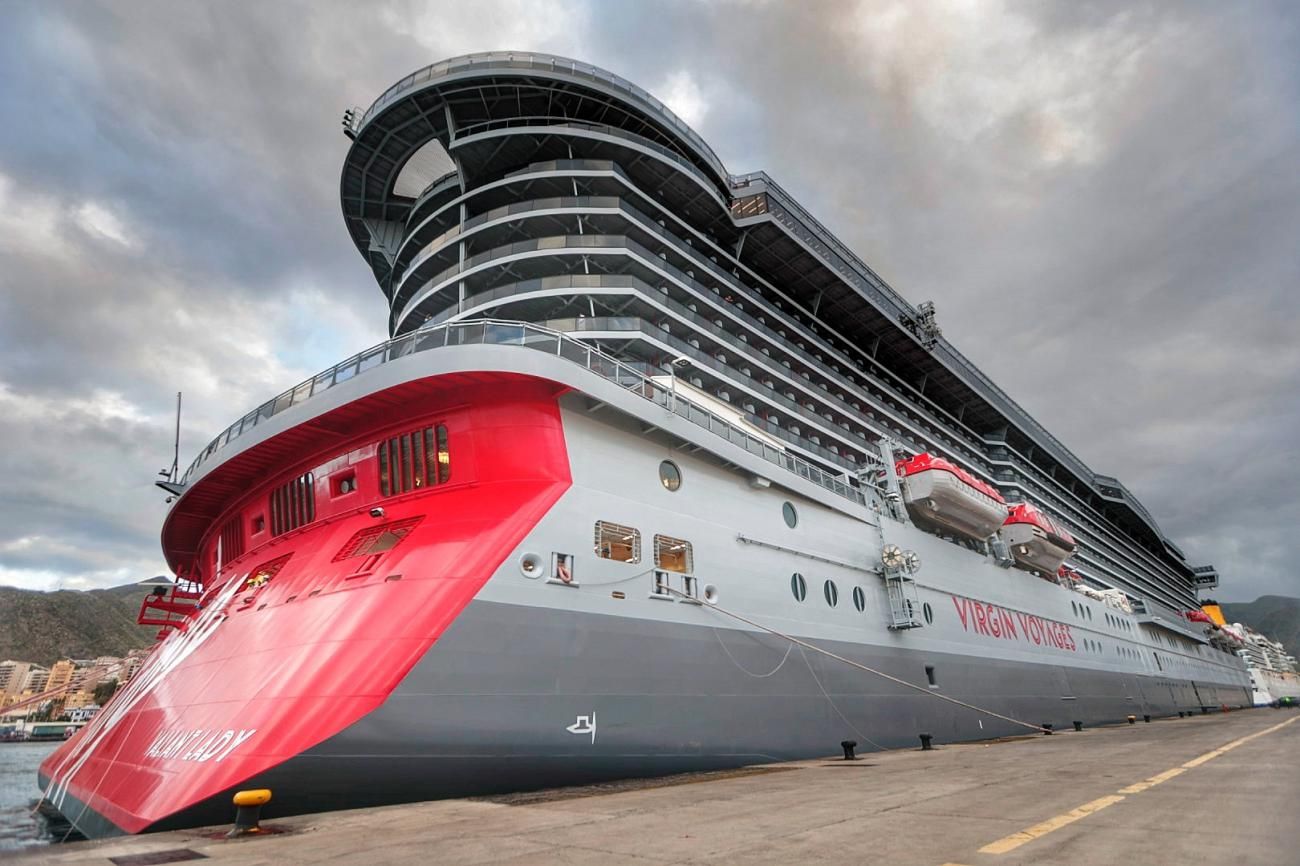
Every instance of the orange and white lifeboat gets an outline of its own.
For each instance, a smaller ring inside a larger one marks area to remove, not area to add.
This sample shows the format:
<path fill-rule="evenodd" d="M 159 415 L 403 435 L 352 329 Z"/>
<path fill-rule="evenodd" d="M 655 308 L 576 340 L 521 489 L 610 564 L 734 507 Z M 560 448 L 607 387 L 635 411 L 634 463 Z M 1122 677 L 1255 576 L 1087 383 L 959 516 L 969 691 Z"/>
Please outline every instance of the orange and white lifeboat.
<path fill-rule="evenodd" d="M 1006 516 L 1006 502 L 994 488 L 948 460 L 923 453 L 907 460 L 899 461 L 895 467 L 900 481 L 904 503 L 910 516 L 917 524 L 945 530 L 973 539 L 984 539 L 996 532 Z"/>
<path fill-rule="evenodd" d="M 1026 502 L 1011 505 L 999 533 L 1019 567 L 1053 577 L 1057 575 L 1065 560 L 1077 550 L 1077 544 L 1069 532 L 1055 522 L 1044 512 L 1032 504 Z"/>

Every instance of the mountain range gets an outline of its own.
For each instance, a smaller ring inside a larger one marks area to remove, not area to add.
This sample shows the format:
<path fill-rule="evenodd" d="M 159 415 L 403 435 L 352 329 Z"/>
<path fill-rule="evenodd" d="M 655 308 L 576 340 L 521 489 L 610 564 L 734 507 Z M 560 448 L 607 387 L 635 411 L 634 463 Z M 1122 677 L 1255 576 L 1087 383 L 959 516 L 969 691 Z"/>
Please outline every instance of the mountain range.
<path fill-rule="evenodd" d="M 1300 598 L 1266 595 L 1252 602 L 1236 603 L 1222 603 L 1222 608 L 1227 622 L 1240 622 L 1273 639 L 1282 643 L 1291 655 L 1300 655 Z"/>
<path fill-rule="evenodd" d="M 0 586 L 0 661 L 7 659 L 35 662 L 47 666 L 62 658 L 92 658 L 100 656 L 121 656 L 131 649 L 149 646 L 154 640 L 157 629 L 137 625 L 136 616 L 141 602 L 149 589 L 134 583 L 109 589 L 82 591 L 68 590 L 45 592 Z"/>

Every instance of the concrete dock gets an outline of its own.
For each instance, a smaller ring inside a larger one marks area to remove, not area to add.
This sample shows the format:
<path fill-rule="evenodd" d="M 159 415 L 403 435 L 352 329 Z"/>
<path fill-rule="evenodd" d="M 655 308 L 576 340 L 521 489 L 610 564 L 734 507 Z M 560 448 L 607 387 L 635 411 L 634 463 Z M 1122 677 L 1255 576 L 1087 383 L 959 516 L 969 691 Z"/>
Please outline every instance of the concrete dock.
<path fill-rule="evenodd" d="M 488 799 L 444 801 L 282 819 L 269 806 L 264 824 L 285 832 L 240 840 L 215 839 L 224 827 L 52 846 L 20 854 L 13 862 L 113 866 L 202 859 L 231 864 L 518 864 L 887 863 L 893 866 L 1109 866 L 1113 864 L 1300 864 L 1300 711 L 1264 709 L 1172 719 L 995 742 L 862 754 L 853 762 L 829 758 L 752 770 Z"/>

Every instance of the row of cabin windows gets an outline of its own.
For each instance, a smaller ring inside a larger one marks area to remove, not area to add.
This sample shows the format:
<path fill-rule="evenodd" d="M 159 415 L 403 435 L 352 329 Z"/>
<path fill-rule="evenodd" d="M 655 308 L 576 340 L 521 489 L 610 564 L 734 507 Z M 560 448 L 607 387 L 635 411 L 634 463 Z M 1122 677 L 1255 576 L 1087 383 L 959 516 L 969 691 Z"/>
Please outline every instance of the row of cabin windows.
<path fill-rule="evenodd" d="M 594 530 L 594 548 L 598 557 L 633 564 L 641 562 L 641 532 L 635 528 L 606 521 L 597 521 Z M 657 533 L 653 538 L 654 563 L 656 568 L 677 573 L 688 574 L 693 572 L 693 550 L 691 542 Z"/>
<path fill-rule="evenodd" d="M 389 496 L 448 482 L 451 474 L 447 429 L 442 424 L 411 432 L 382 441 L 378 447 L 378 463 L 381 495 Z"/>
<path fill-rule="evenodd" d="M 451 474 L 447 428 L 443 425 L 435 425 L 382 441 L 377 448 L 381 495 L 388 496 L 448 482 Z M 316 493 L 313 472 L 307 472 L 273 489 L 268 497 L 271 536 L 282 535 L 314 521 L 316 517 Z M 228 562 L 241 556 L 245 549 L 245 536 L 240 518 L 233 518 L 223 525 L 219 534 L 222 561 Z M 335 495 L 350 493 L 356 489 L 355 474 L 339 480 L 331 492 Z M 252 520 L 252 533 L 265 531 L 265 518 L 259 514 Z"/>

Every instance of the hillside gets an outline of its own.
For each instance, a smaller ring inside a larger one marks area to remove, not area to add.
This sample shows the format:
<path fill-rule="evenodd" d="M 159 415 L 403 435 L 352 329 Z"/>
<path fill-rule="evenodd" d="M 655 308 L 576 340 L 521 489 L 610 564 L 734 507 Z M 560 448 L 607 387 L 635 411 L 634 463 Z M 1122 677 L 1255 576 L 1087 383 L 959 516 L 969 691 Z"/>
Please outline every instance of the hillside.
<path fill-rule="evenodd" d="M 42 592 L 0 586 L 0 660 L 11 659 L 36 662 L 47 666 L 61 658 L 91 658 L 103 655 L 119 656 L 131 649 L 149 646 L 153 642 L 156 629 L 141 627 L 135 621 L 139 603 L 148 590 L 135 584 L 101 590 Z"/>
<path fill-rule="evenodd" d="M 1225 603 L 1221 605 L 1226 619 L 1230 622 L 1240 622 L 1273 639 L 1283 643 L 1291 654 L 1300 656 L 1300 598 L 1266 595 L 1252 602 L 1238 603 Z"/>

